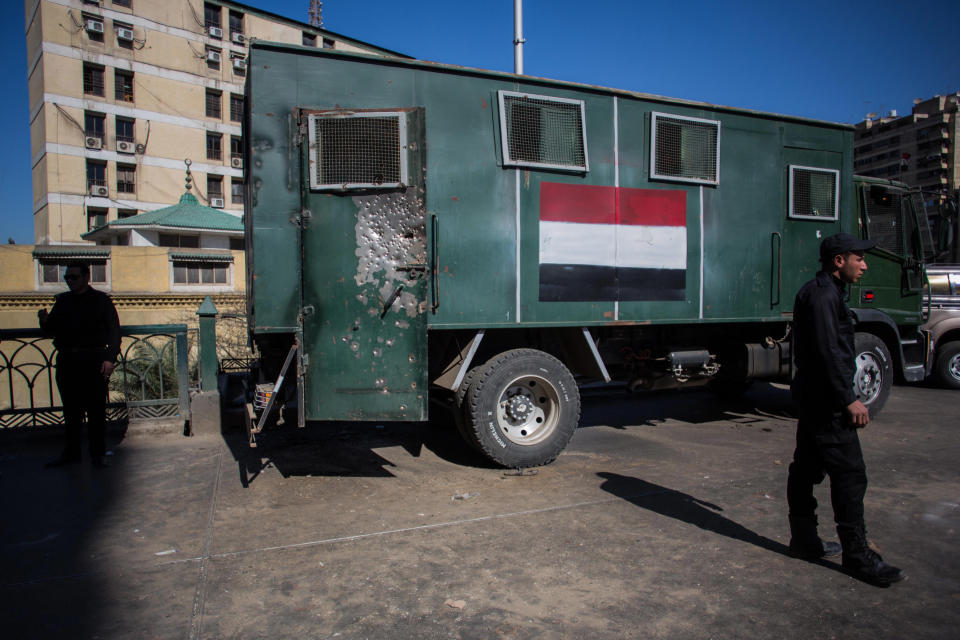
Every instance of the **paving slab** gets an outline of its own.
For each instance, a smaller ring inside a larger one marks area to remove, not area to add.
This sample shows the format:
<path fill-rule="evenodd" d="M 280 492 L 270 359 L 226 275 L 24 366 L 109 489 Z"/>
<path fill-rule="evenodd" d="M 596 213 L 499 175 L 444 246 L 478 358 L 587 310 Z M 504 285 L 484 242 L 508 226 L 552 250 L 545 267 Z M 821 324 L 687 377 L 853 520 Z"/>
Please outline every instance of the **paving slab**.
<path fill-rule="evenodd" d="M 42 463 L 56 454 L 57 442 L 49 438 L 0 438 L 0 507 L 4 513 L 0 542 L 5 636 L 20 638 L 663 638 L 955 638 L 960 622 L 960 559 L 956 550 L 960 516 L 960 433 L 955 392 L 923 386 L 895 387 L 886 410 L 861 434 L 870 480 L 866 503 L 868 534 L 887 559 L 907 571 L 907 581 L 882 590 L 843 575 L 835 561 L 803 562 L 787 556 L 785 483 L 795 430 L 787 390 L 759 383 L 735 404 L 721 402 L 705 391 L 627 395 L 617 388 L 585 391 L 583 424 L 559 460 L 527 476 L 492 467 L 460 442 L 448 419 L 427 424 L 331 424 L 263 433 L 255 450 L 247 448 L 240 434 L 186 438 L 169 432 L 131 431 L 113 445 L 112 468 L 96 471 L 86 464 L 46 471 Z M 818 487 L 823 536 L 833 539 L 828 487 Z"/>

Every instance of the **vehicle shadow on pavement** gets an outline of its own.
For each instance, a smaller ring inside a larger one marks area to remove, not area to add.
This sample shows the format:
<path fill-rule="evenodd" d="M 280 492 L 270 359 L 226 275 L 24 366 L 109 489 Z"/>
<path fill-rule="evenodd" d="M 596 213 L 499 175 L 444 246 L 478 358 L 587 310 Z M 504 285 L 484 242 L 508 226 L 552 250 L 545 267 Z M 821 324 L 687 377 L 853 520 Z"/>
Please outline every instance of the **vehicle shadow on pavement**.
<path fill-rule="evenodd" d="M 720 514 L 724 510 L 720 506 L 704 501 L 685 493 L 642 480 L 638 478 L 607 472 L 598 472 L 597 476 L 605 480 L 600 488 L 641 508 L 696 526 L 701 529 L 754 545 L 763 549 L 792 558 L 786 545 L 761 535 Z M 825 567 L 840 571 L 839 565 L 822 560 L 811 561 Z"/>
<path fill-rule="evenodd" d="M 706 389 L 647 391 L 628 393 L 622 388 L 613 387 L 581 391 L 582 403 L 581 427 L 606 426 L 620 429 L 637 426 L 654 426 L 669 420 L 677 420 L 693 424 L 701 424 L 725 420 L 744 425 L 774 420 L 788 422 L 796 419 L 794 407 L 788 390 L 778 389 L 767 383 L 756 383 L 743 397 L 723 398 Z"/>

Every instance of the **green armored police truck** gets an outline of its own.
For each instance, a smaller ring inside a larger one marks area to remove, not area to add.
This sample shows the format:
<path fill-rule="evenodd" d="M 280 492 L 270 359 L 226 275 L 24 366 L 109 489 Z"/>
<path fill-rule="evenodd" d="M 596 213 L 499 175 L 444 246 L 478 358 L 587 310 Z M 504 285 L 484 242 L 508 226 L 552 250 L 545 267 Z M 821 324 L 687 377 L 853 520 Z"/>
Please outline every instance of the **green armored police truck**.
<path fill-rule="evenodd" d="M 925 376 L 930 345 L 921 327 L 922 251 L 917 215 L 903 185 L 853 178 L 853 127 L 643 94 L 423 62 L 260 42 L 251 44 L 246 93 L 245 166 L 249 331 L 259 351 L 264 379 L 294 378 L 299 421 L 426 421 L 431 398 L 456 406 L 463 437 L 491 460 L 508 467 L 547 464 L 563 450 L 580 420 L 579 383 L 614 379 L 644 390 L 707 384 L 729 391 L 742 390 L 752 379 L 790 379 L 790 326 L 794 292 L 817 271 L 820 239 L 840 231 L 881 239 L 869 257 L 869 272 L 850 294 L 859 320 L 857 394 L 875 411 L 883 405 L 895 374 L 912 381 Z"/>

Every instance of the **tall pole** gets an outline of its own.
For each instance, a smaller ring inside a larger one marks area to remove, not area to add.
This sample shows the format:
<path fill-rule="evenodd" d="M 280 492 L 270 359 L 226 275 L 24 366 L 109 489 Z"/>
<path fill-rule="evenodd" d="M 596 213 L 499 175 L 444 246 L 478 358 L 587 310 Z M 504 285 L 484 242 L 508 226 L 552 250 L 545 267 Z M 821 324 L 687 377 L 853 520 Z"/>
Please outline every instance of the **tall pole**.
<path fill-rule="evenodd" d="M 514 0 L 514 21 L 515 25 L 514 32 L 514 74 L 523 74 L 523 45 L 525 41 L 523 37 L 522 18 L 522 0 Z"/>

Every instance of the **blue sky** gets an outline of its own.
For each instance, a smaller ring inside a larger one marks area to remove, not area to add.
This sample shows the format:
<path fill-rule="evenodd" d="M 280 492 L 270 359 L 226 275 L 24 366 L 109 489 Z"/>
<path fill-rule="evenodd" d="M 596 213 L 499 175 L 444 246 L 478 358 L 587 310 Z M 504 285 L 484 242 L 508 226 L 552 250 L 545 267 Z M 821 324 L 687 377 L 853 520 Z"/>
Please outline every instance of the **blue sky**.
<path fill-rule="evenodd" d="M 750 0 L 719 2 L 649 3 L 620 0 L 526 0 L 524 4 L 525 68 L 526 74 L 846 123 L 859 122 L 867 112 L 910 111 L 913 98 L 960 91 L 960 1 L 940 0 L 915 5 L 885 0 L 863 3 L 812 0 L 802 3 Z M 512 72 L 513 1 L 461 2 L 454 0 L 326 0 L 323 4 L 324 28 L 425 60 Z M 0 28 L 0 50 L 12 76 L 0 101 L 1 120 L 8 124 L 0 173 L 0 241 L 32 242 L 32 198 L 23 0 L 8 0 L 12 6 Z M 246 4 L 306 22 L 309 0 L 249 0 Z"/>

